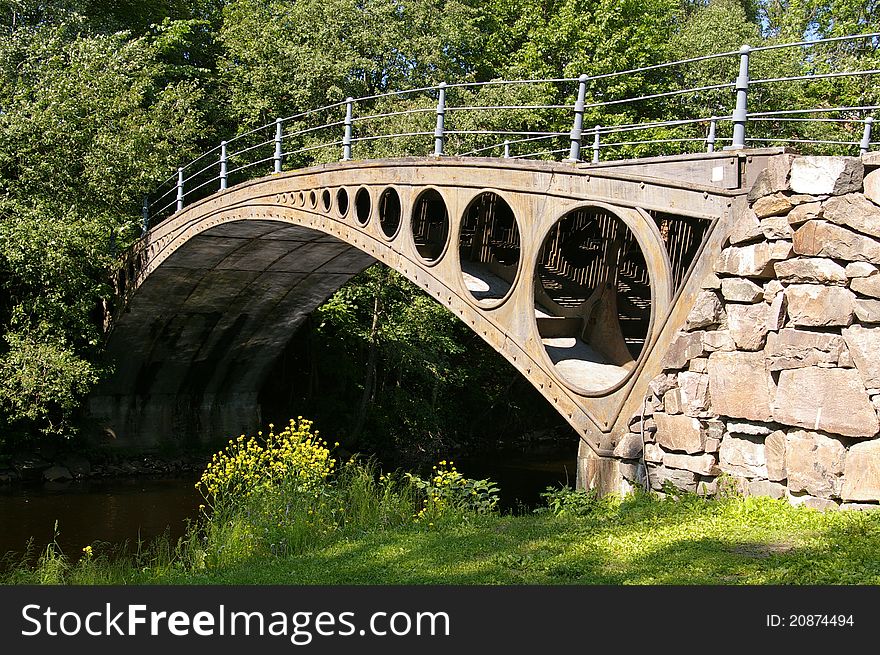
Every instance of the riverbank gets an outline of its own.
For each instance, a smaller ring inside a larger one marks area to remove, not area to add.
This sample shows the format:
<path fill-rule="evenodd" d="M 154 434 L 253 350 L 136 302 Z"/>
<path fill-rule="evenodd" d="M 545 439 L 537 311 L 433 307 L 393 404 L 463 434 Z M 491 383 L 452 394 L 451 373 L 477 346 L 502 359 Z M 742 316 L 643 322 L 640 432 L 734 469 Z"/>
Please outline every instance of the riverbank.
<path fill-rule="evenodd" d="M 640 495 L 624 499 L 586 500 L 555 513 L 551 508 L 525 515 L 476 515 L 438 527 L 411 523 L 388 527 L 378 524 L 296 555 L 252 556 L 218 567 L 195 566 L 187 553 L 192 544 L 161 539 L 139 553 L 121 558 L 98 548 L 74 565 L 48 550 L 37 567 L 20 567 L 3 578 L 2 583 L 126 584 L 580 584 L 880 584 L 880 512 L 822 512 L 766 498 L 729 498 L 713 500 L 690 496 L 674 499 Z"/>

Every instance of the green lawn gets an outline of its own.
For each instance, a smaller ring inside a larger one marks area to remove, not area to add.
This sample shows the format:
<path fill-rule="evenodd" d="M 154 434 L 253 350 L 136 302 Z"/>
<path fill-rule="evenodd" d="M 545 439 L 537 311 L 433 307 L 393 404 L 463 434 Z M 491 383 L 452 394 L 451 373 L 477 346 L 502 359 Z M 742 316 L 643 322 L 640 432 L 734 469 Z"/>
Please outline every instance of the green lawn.
<path fill-rule="evenodd" d="M 411 524 L 338 536 L 303 554 L 285 557 L 259 556 L 219 568 L 199 570 L 156 550 L 137 561 L 96 558 L 89 563 L 44 562 L 38 569 L 18 568 L 4 582 L 226 584 L 665 584 L 880 584 L 880 512 L 819 512 L 764 498 L 730 498 L 713 501 L 690 496 L 676 500 L 639 496 L 621 501 L 600 502 L 581 513 L 473 516 L 434 528 Z"/>

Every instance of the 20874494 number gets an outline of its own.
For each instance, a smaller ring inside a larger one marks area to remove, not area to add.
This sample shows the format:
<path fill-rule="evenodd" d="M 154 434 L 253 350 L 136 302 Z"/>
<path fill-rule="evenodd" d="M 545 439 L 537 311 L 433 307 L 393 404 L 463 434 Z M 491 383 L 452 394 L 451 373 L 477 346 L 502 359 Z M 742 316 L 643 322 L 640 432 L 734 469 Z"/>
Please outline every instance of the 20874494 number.
<path fill-rule="evenodd" d="M 854 627 L 854 618 L 852 614 L 792 614 L 788 615 L 770 614 L 766 614 L 766 627 L 792 627 L 796 628 L 825 627 Z"/>

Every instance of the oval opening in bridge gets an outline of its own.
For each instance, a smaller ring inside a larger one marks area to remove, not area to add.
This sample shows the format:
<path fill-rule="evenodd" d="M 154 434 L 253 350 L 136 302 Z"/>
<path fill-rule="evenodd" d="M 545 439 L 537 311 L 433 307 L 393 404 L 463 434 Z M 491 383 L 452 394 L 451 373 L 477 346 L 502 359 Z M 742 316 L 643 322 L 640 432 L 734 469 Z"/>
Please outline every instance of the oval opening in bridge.
<path fill-rule="evenodd" d="M 341 188 L 337 190 L 336 199 L 336 203 L 337 211 L 340 217 L 344 217 L 347 213 L 349 204 L 348 193 L 345 188 Z"/>
<path fill-rule="evenodd" d="M 369 220 L 371 212 L 371 198 L 368 188 L 362 187 L 356 192 L 355 201 L 355 205 L 356 219 L 360 225 L 365 226 Z"/>
<path fill-rule="evenodd" d="M 590 394 L 613 389 L 629 375 L 644 347 L 651 321 L 651 288 L 645 258 L 631 230 L 619 217 L 601 208 L 589 207 L 570 212 L 555 224 L 546 237 L 538 256 L 535 280 L 535 311 L 538 330 L 545 349 L 559 376 L 573 386 Z"/>
<path fill-rule="evenodd" d="M 316 191 L 313 190 L 309 192 L 309 203 L 312 208 L 315 208 L 317 205 L 317 196 Z"/>
<path fill-rule="evenodd" d="M 331 208 L 331 201 L 332 197 L 329 189 L 324 189 L 322 192 L 322 205 L 325 212 L 329 212 Z"/>
<path fill-rule="evenodd" d="M 416 201 L 412 215 L 411 223 L 414 242 L 419 255 L 428 262 L 437 261 L 445 250 L 449 231 L 449 218 L 446 204 L 441 194 L 436 189 L 428 189 L 421 193 Z"/>
<path fill-rule="evenodd" d="M 459 255 L 464 283 L 474 299 L 484 306 L 492 306 L 507 296 L 516 277 L 520 255 L 520 236 L 516 219 L 510 206 L 501 196 L 492 192 L 484 192 L 477 196 L 469 205 L 462 219 L 459 242 Z"/>
<path fill-rule="evenodd" d="M 379 215 L 381 228 L 385 236 L 390 239 L 394 237 L 399 229 L 401 217 L 401 203 L 400 198 L 396 190 L 392 188 L 386 188 L 380 197 L 379 206 Z"/>
<path fill-rule="evenodd" d="M 298 196 L 298 203 L 301 207 L 305 205 L 305 195 L 303 191 L 299 191 Z"/>

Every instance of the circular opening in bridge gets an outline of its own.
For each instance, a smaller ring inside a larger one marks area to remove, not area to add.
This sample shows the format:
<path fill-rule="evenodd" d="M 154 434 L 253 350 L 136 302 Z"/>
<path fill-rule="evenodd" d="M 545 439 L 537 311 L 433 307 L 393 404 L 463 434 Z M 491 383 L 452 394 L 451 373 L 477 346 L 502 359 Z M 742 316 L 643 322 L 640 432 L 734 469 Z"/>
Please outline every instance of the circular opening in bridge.
<path fill-rule="evenodd" d="M 445 250 L 448 239 L 449 227 L 449 218 L 446 204 L 441 194 L 436 189 L 429 189 L 422 192 L 417 198 L 412 215 L 411 225 L 415 246 L 420 256 L 427 262 L 437 262 Z"/>
<path fill-rule="evenodd" d="M 317 196 L 316 191 L 313 190 L 309 192 L 309 203 L 312 208 L 315 208 L 317 205 Z"/>
<path fill-rule="evenodd" d="M 625 223 L 612 212 L 598 207 L 586 207 L 567 213 L 549 231 L 539 252 L 535 273 L 535 312 L 538 331 L 543 345 L 559 376 L 577 389 L 594 394 L 616 388 L 633 370 L 647 338 L 651 317 L 651 286 L 645 257 L 633 233 Z"/>
<path fill-rule="evenodd" d="M 516 219 L 510 206 L 501 196 L 492 192 L 484 192 L 477 196 L 469 205 L 462 219 L 459 241 L 459 257 L 465 286 L 480 305 L 486 307 L 497 305 L 508 295 L 517 275 L 520 256 L 520 236 Z"/>
<path fill-rule="evenodd" d="M 401 216 L 401 203 L 400 198 L 396 190 L 389 187 L 383 191 L 379 201 L 379 212 L 380 224 L 382 231 L 387 238 L 391 239 L 396 235 L 400 226 Z"/>
<path fill-rule="evenodd" d="M 338 213 L 340 217 L 344 217 L 347 213 L 349 208 L 349 199 L 347 190 L 344 188 L 339 188 L 336 194 L 336 204 Z"/>
<path fill-rule="evenodd" d="M 322 200 L 322 205 L 325 212 L 329 212 L 331 208 L 331 201 L 332 197 L 331 193 L 329 189 L 324 189 L 321 196 Z"/>
<path fill-rule="evenodd" d="M 356 192 L 355 201 L 355 205 L 356 219 L 360 225 L 365 226 L 369 220 L 371 212 L 371 198 L 368 188 L 362 187 Z"/>

